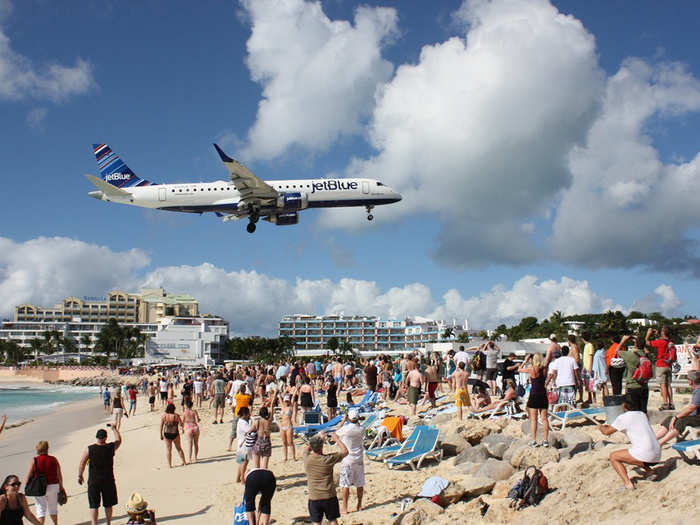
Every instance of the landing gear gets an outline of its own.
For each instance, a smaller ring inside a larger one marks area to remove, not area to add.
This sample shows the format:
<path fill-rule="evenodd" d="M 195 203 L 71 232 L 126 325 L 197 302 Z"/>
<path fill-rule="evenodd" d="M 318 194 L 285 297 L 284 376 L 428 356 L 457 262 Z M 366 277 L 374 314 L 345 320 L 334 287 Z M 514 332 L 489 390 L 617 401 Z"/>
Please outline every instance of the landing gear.
<path fill-rule="evenodd" d="M 367 214 L 367 219 L 368 221 L 372 221 L 374 217 L 373 216 L 371 213 L 373 206 L 369 205 L 367 205 L 366 208 L 368 215 Z"/>
<path fill-rule="evenodd" d="M 248 232 L 252 234 L 256 231 L 256 223 L 257 223 L 259 219 L 259 215 L 257 210 L 253 209 L 250 214 L 249 217 L 249 221 L 250 221 L 246 228 Z"/>

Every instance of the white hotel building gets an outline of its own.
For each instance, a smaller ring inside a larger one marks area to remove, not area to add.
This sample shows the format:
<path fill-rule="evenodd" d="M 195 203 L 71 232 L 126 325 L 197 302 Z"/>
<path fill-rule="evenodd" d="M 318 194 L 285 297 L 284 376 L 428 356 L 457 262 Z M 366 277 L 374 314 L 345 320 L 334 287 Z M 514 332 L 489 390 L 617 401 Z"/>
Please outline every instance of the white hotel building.
<path fill-rule="evenodd" d="M 465 331 L 464 327 L 442 321 L 422 320 L 418 321 L 408 318 L 403 320 L 383 319 L 373 316 L 354 315 L 348 316 L 342 314 L 321 316 L 300 314 L 284 316 L 279 324 L 279 337 L 291 337 L 295 342 L 295 351 L 321 352 L 327 349 L 329 339 L 335 337 L 341 343 L 346 341 L 355 349 L 362 351 L 372 351 L 394 353 L 424 349 L 427 343 L 443 342 L 451 340 L 443 337 L 446 328 L 452 328 L 454 338 Z"/>

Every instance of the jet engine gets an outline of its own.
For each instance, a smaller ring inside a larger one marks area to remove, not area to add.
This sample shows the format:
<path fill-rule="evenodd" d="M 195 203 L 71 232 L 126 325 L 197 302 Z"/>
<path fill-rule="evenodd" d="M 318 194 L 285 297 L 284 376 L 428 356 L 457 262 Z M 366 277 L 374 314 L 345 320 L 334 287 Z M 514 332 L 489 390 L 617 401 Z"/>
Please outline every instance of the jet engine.
<path fill-rule="evenodd" d="M 277 200 L 277 208 L 286 212 L 291 212 L 307 208 L 308 206 L 308 195 L 305 193 L 297 192 L 283 193 Z"/>
<path fill-rule="evenodd" d="M 298 213 L 295 212 L 291 213 L 285 213 L 273 215 L 269 216 L 266 220 L 278 226 L 294 225 L 298 224 L 299 220 Z"/>

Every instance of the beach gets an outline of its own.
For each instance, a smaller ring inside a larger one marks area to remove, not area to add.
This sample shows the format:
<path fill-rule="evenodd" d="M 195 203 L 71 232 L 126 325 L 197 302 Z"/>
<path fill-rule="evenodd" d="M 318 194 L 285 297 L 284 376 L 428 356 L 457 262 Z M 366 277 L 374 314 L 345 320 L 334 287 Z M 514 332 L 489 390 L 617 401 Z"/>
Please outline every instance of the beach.
<path fill-rule="evenodd" d="M 610 451 L 622 446 L 626 439 L 620 434 L 606 439 L 608 444 L 573 457 L 545 463 L 542 468 L 554 490 L 537 507 L 516 511 L 508 508 L 507 490 L 523 475 L 521 470 L 493 484 L 488 492 L 441 509 L 435 505 L 424 510 L 425 519 L 417 510 L 401 518 L 401 500 L 407 496 L 415 496 L 429 477 L 438 475 L 454 483 L 468 485 L 475 480 L 468 465 L 455 465 L 456 458 L 445 458 L 439 463 L 430 460 L 418 471 L 390 470 L 382 463 L 365 460 L 367 483 L 363 510 L 341 517 L 342 524 L 447 523 L 464 520 L 491 523 L 580 523 L 584 522 L 655 523 L 671 519 L 676 524 L 694 523 L 695 495 L 700 489 L 699 467 L 684 464 L 673 450 L 664 449 L 661 481 L 640 480 L 635 491 L 616 493 L 621 483 L 607 461 Z M 242 501 L 243 486 L 234 482 L 237 467 L 234 454 L 226 451 L 232 418 L 228 409 L 224 425 L 213 425 L 211 412 L 206 408 L 198 410 L 202 416 L 199 462 L 182 467 L 174 450 L 172 470 L 167 467 L 164 445 L 159 438 L 159 423 L 162 410 L 150 413 L 143 396 L 139 396 L 137 414 L 122 423 L 123 444 L 115 456 L 115 471 L 120 502 L 115 509 L 113 524 L 127 521 L 123 506 L 133 491 L 139 492 L 156 512 L 159 522 L 196 524 L 231 523 L 233 507 Z M 96 395 L 95 399 L 70 404 L 59 412 L 42 416 L 23 426 L 6 430 L 0 438 L 0 452 L 3 476 L 13 472 L 24 477 L 36 440 L 47 439 L 51 444 L 51 452 L 61 463 L 69 501 L 58 511 L 62 523 L 89 524 L 86 488 L 77 484 L 78 463 L 85 447 L 94 442 L 95 431 L 109 422 Z M 302 461 L 303 447 L 297 439 L 297 461 L 283 462 L 279 434 L 273 432 L 270 467 L 277 477 L 277 489 L 272 504 L 272 519 L 281 524 L 308 522 L 306 482 Z M 432 419 L 447 441 L 457 433 L 464 435 L 499 434 L 514 439 L 524 439 L 522 420 L 457 421 L 453 414 L 442 414 Z M 572 428 L 602 442 L 602 437 L 592 424 L 573 424 Z M 408 406 L 391 403 L 392 413 L 408 414 Z M 484 502 L 490 506 L 481 518 Z M 452 400 L 445 396 L 441 402 L 443 406 Z M 353 488 L 350 509 L 355 504 Z"/>

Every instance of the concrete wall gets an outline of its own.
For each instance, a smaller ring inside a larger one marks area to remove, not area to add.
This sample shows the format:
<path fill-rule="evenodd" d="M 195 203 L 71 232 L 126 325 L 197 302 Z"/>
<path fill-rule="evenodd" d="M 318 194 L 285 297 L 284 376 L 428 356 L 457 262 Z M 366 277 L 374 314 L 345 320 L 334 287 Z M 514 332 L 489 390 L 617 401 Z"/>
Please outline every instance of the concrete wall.
<path fill-rule="evenodd" d="M 0 367 L 0 381 L 56 381 L 60 380 L 67 381 L 78 378 L 96 377 L 100 376 L 105 377 L 110 377 L 118 375 L 107 367 L 73 367 L 67 366 L 65 367 L 30 367 L 24 368 L 4 367 Z"/>

